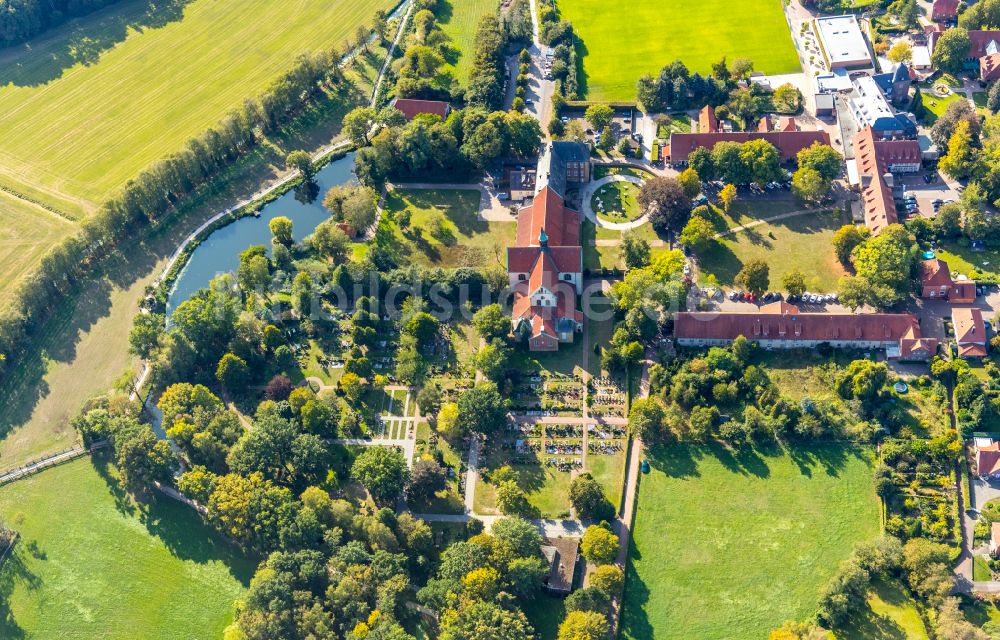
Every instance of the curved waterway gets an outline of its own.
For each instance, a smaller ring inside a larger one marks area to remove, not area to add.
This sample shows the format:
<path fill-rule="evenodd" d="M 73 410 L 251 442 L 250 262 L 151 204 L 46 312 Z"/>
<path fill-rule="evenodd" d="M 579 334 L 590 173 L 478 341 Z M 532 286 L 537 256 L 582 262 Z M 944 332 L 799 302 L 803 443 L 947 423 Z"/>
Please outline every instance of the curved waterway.
<path fill-rule="evenodd" d="M 270 253 L 271 236 L 268 223 L 277 216 L 285 216 L 293 220 L 293 237 L 298 242 L 311 234 L 319 224 L 329 218 L 329 213 L 322 205 L 323 195 L 332 187 L 355 182 L 353 152 L 326 165 L 313 178 L 318 187 L 317 196 L 312 202 L 305 203 L 296 199 L 296 189 L 291 190 L 263 207 L 257 216 L 244 217 L 215 231 L 193 251 L 184 268 L 176 280 L 168 298 L 166 311 L 168 318 L 174 309 L 200 289 L 207 287 L 212 279 L 219 275 L 236 271 L 239 265 L 239 253 L 253 245 L 265 245 Z"/>

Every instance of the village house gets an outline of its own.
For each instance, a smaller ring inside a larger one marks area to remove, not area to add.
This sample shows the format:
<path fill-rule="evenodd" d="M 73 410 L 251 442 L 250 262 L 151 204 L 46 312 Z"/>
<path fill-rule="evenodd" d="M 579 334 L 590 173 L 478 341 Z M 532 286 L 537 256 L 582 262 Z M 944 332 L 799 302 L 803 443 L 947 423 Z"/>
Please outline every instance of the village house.
<path fill-rule="evenodd" d="M 530 204 L 520 209 L 517 219 L 516 245 L 507 248 L 507 266 L 509 282 L 514 291 L 512 321 L 514 335 L 526 339 L 531 351 L 556 351 L 559 343 L 572 342 L 575 334 L 583 331 L 583 314 L 577 307 L 577 298 L 582 292 L 583 255 L 580 240 L 581 214 L 567 206 L 564 196 L 570 186 L 582 184 L 590 178 L 589 148 L 584 143 L 556 142 L 549 145 L 544 152 L 536 176 L 537 193 Z"/>
<path fill-rule="evenodd" d="M 921 297 L 927 299 L 945 299 L 957 304 L 969 304 L 974 302 L 976 298 L 976 282 L 969 280 L 952 280 L 947 263 L 939 259 L 929 259 L 921 262 L 920 268 L 921 288 Z"/>
<path fill-rule="evenodd" d="M 976 452 L 975 463 L 976 467 L 975 472 L 976 476 L 986 479 L 993 478 L 1000 478 L 1000 443 L 987 438 L 977 438 L 975 440 L 975 446 Z"/>
<path fill-rule="evenodd" d="M 411 121 L 416 117 L 423 114 L 440 116 L 443 119 L 448 117 L 451 111 L 450 103 L 441 101 L 397 98 L 392 101 L 391 105 L 402 113 L 407 121 Z"/>
<path fill-rule="evenodd" d="M 757 130 L 743 132 L 721 131 L 715 111 L 711 106 L 705 106 L 699 113 L 699 133 L 673 132 L 670 137 L 669 145 L 664 148 L 664 158 L 673 163 L 684 163 L 695 149 L 702 147 L 711 149 L 720 142 L 729 141 L 742 144 L 752 140 L 765 139 L 777 148 L 784 162 L 793 161 L 799 152 L 817 142 L 827 145 L 831 144 L 829 136 L 825 131 L 800 131 L 794 118 L 779 118 L 777 127 L 773 126 L 769 118 L 765 117 L 758 123 Z"/>
<path fill-rule="evenodd" d="M 958 14 L 959 0 L 934 0 L 932 6 L 931 19 L 936 22 L 953 22 L 957 20 Z"/>
<path fill-rule="evenodd" d="M 833 347 L 886 349 L 888 357 L 911 361 L 927 361 L 936 353 L 938 344 L 936 339 L 922 337 L 917 318 L 910 314 L 803 313 L 795 306 L 782 301 L 762 306 L 758 312 L 682 312 L 675 315 L 674 335 L 678 344 L 684 346 L 724 346 L 742 335 L 768 349 L 812 348 L 825 343 Z"/>
<path fill-rule="evenodd" d="M 952 319 L 959 356 L 963 358 L 982 358 L 987 356 L 987 336 L 981 310 L 977 308 L 967 307 L 952 308 Z"/>

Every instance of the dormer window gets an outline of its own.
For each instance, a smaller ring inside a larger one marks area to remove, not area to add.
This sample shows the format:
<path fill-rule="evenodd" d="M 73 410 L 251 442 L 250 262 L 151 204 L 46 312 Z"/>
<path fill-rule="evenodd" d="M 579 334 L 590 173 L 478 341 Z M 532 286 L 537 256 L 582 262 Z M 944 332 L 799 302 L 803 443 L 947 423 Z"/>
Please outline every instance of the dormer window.
<path fill-rule="evenodd" d="M 522 273 L 518 275 L 518 280 L 521 281 L 526 281 L 527 279 L 527 275 L 523 273 Z"/>
<path fill-rule="evenodd" d="M 572 274 L 566 273 L 568 274 L 564 274 L 563 279 L 566 281 L 571 281 L 572 279 Z"/>

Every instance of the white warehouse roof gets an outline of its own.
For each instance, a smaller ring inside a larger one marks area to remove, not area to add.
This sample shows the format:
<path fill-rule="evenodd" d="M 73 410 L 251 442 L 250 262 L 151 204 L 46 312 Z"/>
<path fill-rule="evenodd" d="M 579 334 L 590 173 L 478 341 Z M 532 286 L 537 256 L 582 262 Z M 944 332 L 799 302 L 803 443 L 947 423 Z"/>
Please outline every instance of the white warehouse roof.
<path fill-rule="evenodd" d="M 867 43 L 863 35 L 856 17 L 851 15 L 816 18 L 816 22 L 819 33 L 819 37 L 827 55 L 831 68 L 868 65 L 872 62 Z"/>

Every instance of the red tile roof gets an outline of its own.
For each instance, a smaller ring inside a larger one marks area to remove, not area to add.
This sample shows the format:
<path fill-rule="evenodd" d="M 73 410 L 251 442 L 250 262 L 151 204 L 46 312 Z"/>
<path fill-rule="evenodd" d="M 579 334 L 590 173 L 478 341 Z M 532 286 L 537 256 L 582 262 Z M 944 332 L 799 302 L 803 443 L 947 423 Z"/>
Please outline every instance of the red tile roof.
<path fill-rule="evenodd" d="M 799 152 L 817 142 L 827 145 L 831 144 L 829 136 L 825 131 L 771 131 L 765 132 L 754 131 L 750 132 L 681 133 L 677 132 L 670 134 L 669 158 L 672 162 L 685 161 L 694 150 L 701 147 L 710 149 L 720 142 L 728 141 L 740 143 L 761 139 L 768 141 L 778 149 L 784 161 L 794 159 Z"/>
<path fill-rule="evenodd" d="M 873 235 L 877 235 L 888 226 L 899 222 L 892 196 L 892 192 L 884 178 L 889 169 L 889 165 L 895 161 L 919 161 L 920 155 L 919 144 L 915 141 L 888 141 L 876 140 L 872 127 L 866 127 L 854 137 L 855 160 L 861 182 L 861 187 L 864 221 Z"/>
<path fill-rule="evenodd" d="M 970 40 L 970 49 L 967 57 L 972 58 L 980 58 L 989 55 L 987 48 L 991 42 L 995 41 L 1000 45 L 1000 30 L 969 30 L 968 33 Z"/>
<path fill-rule="evenodd" d="M 699 111 L 699 132 L 704 133 L 716 132 L 718 129 L 718 122 L 714 108 L 708 105 L 707 105 Z"/>
<path fill-rule="evenodd" d="M 975 281 L 967 280 L 963 280 L 953 284 L 949 294 L 949 299 L 951 303 L 966 304 L 970 304 L 974 302 L 976 298 L 976 285 Z"/>
<path fill-rule="evenodd" d="M 393 101 L 392 105 L 403 114 L 408 121 L 421 114 L 439 115 L 442 119 L 447 117 L 451 109 L 449 103 L 441 101 L 406 99 L 398 98 Z"/>
<path fill-rule="evenodd" d="M 964 345 L 970 344 L 985 345 L 986 341 L 986 332 L 981 310 L 977 308 L 965 307 L 952 308 L 952 318 L 956 340 L 960 348 Z M 985 355 L 985 347 L 982 354 Z"/>
<path fill-rule="evenodd" d="M 986 476 L 1000 473 L 1000 443 L 994 442 L 991 445 L 983 447 L 977 447 L 976 456 L 976 474 L 980 476 Z"/>
<path fill-rule="evenodd" d="M 982 80 L 987 82 L 1000 79 L 1000 53 L 983 56 L 980 60 L 980 75 Z"/>
<path fill-rule="evenodd" d="M 535 197 L 532 203 L 520 209 L 517 222 L 516 246 L 538 246 L 540 233 L 543 229 L 548 236 L 548 244 L 552 247 L 580 245 L 580 214 L 566 207 L 563 198 L 547 185 Z"/>
<path fill-rule="evenodd" d="M 921 282 L 923 286 L 939 287 L 952 285 L 952 281 L 947 263 L 940 259 L 929 259 L 921 262 L 920 267 L 920 272 Z"/>
<path fill-rule="evenodd" d="M 751 340 L 797 340 L 843 342 L 898 342 L 907 335 L 919 337 L 919 326 L 915 317 L 910 314 L 848 314 L 802 313 L 793 305 L 786 305 L 779 310 L 768 304 L 758 312 L 682 312 L 675 315 L 674 336 L 679 339 L 708 340 L 732 340 L 741 335 Z"/>
<path fill-rule="evenodd" d="M 957 18 L 958 10 L 959 0 L 934 0 L 932 7 L 932 20 L 938 21 L 943 20 L 949 20 Z"/>

